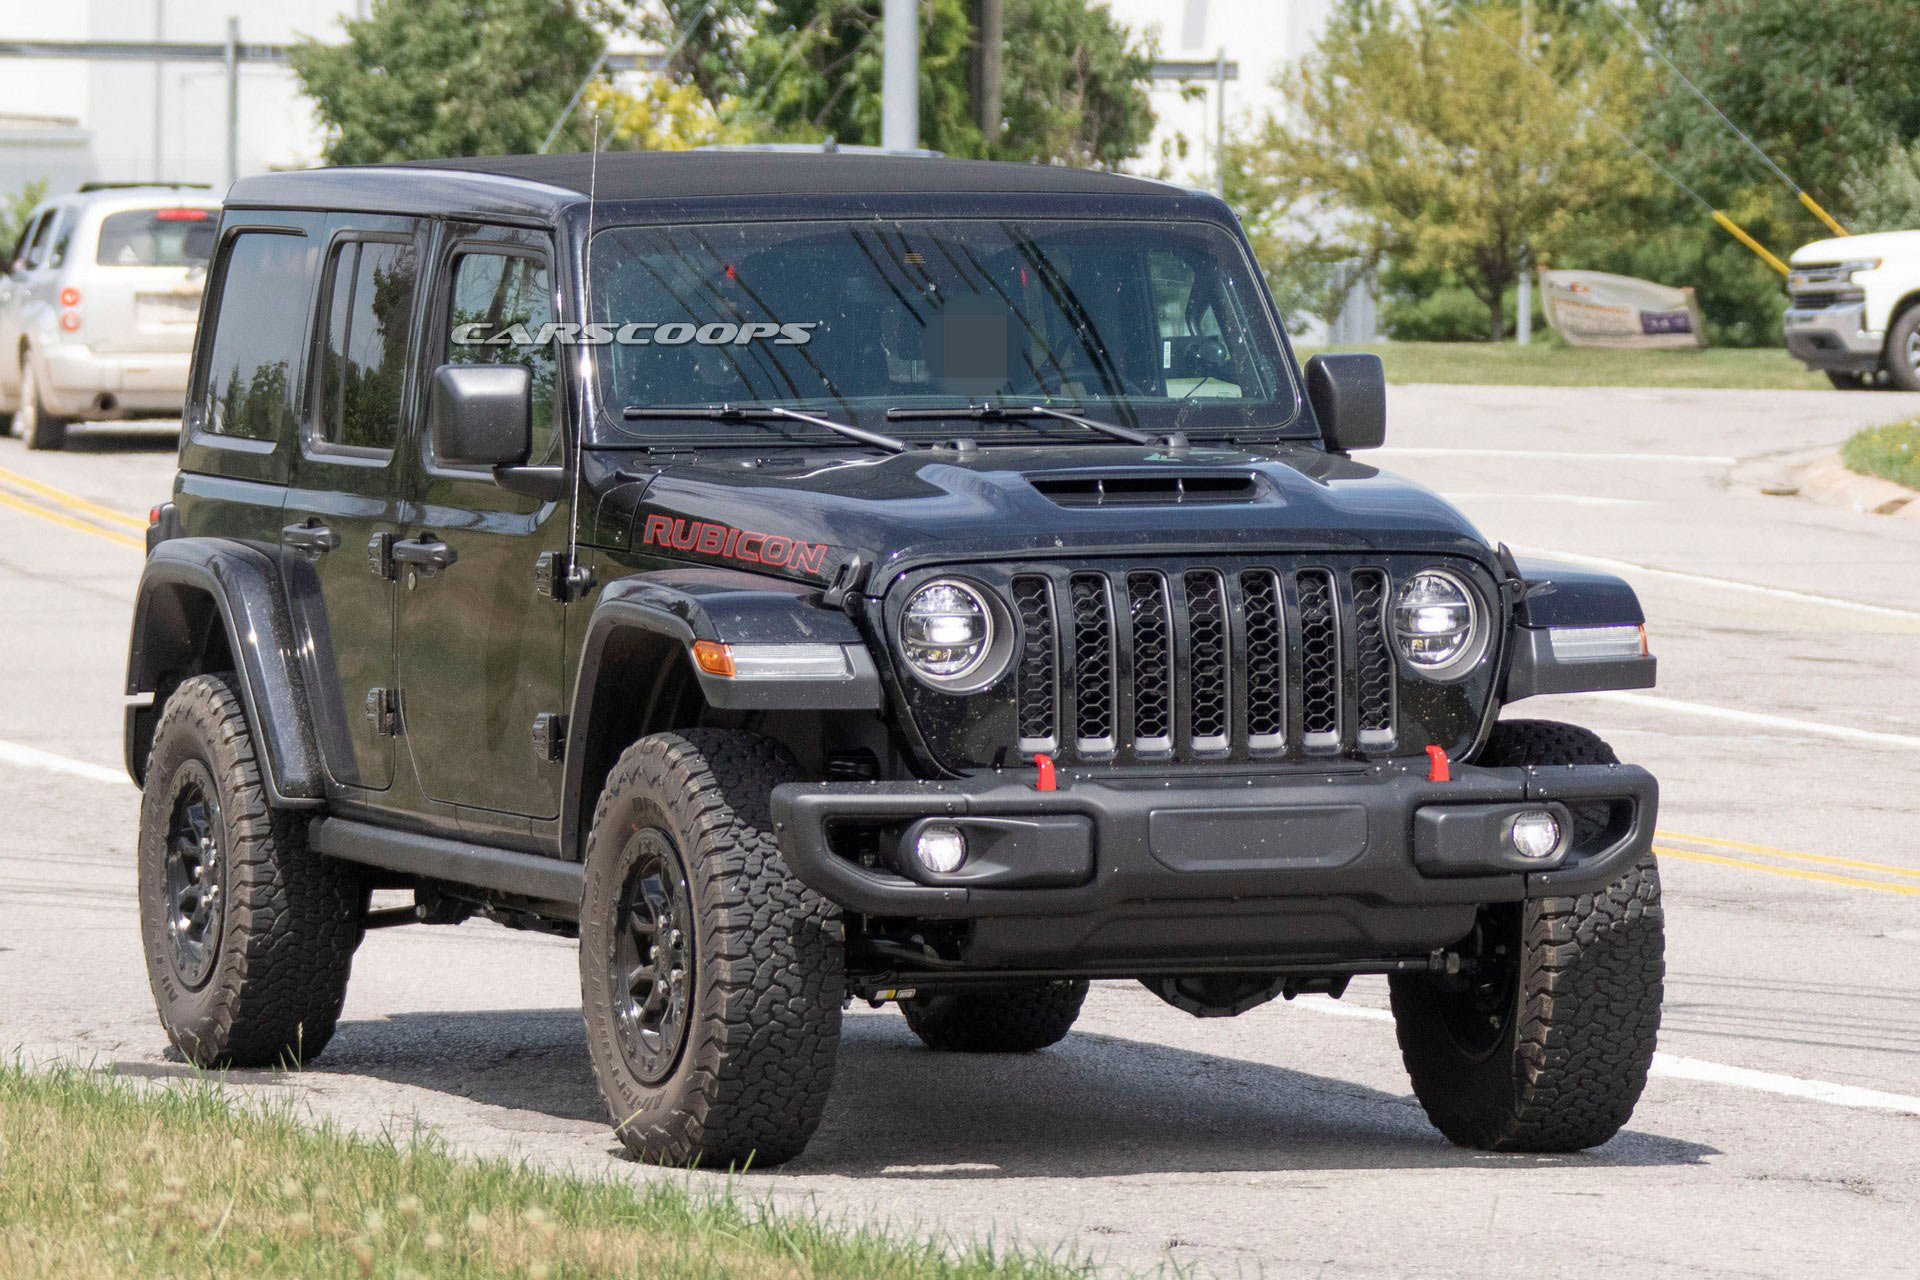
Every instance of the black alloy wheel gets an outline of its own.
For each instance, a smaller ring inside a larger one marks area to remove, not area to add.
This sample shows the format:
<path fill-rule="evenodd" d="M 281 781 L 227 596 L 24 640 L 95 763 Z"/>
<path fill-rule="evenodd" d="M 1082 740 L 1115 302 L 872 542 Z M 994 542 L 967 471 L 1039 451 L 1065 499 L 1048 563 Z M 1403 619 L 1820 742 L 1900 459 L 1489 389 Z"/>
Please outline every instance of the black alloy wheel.
<path fill-rule="evenodd" d="M 164 889 L 173 966 L 182 985 L 194 991 L 205 986 L 217 958 L 222 930 L 222 871 L 223 823 L 218 791 L 206 766 L 197 760 L 190 760 L 174 775 L 165 850 Z"/>
<path fill-rule="evenodd" d="M 657 1086 L 673 1072 L 687 1041 L 689 1000 L 695 961 L 692 947 L 690 893 L 680 858 L 665 833 L 649 826 L 634 833 L 629 841 L 631 861 L 619 898 L 615 942 L 610 960 L 609 989 L 617 994 L 615 1014 L 622 1052 L 635 1076 L 644 1083 Z"/>

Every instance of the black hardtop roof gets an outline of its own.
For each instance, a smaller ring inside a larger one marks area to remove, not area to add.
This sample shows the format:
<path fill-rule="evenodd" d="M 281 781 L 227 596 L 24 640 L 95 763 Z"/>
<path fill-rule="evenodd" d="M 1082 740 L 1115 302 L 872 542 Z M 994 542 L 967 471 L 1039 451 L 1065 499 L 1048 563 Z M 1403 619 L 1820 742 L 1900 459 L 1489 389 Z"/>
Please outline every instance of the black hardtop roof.
<path fill-rule="evenodd" d="M 1107 172 L 1057 166 L 965 160 L 926 155 L 717 149 L 680 152 L 610 152 L 599 155 L 597 177 L 589 153 L 449 158 L 271 173 L 238 180 L 225 201 L 236 207 L 393 208 L 395 212 L 484 211 L 549 215 L 586 199 L 590 186 L 599 204 L 780 199 L 896 202 L 932 196 L 1018 199 L 1062 195 L 1092 201 L 1156 199 L 1167 202 L 1213 201 L 1212 197 L 1160 181 Z"/>

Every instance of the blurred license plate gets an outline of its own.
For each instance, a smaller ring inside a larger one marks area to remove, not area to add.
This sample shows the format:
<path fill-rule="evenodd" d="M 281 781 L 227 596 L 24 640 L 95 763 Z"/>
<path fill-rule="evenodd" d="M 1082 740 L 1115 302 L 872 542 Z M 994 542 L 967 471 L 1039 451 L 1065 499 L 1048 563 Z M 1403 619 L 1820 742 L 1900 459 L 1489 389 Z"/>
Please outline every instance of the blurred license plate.
<path fill-rule="evenodd" d="M 200 298 L 198 293 L 138 293 L 135 298 L 136 322 L 142 325 L 193 325 L 197 320 Z"/>

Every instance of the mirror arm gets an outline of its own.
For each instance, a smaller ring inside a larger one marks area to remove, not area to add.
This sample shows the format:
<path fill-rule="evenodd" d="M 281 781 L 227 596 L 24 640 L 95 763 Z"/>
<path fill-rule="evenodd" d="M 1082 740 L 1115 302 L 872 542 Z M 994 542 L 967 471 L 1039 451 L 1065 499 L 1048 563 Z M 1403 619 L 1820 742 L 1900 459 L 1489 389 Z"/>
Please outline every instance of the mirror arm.
<path fill-rule="evenodd" d="M 565 466 L 542 466 L 521 465 L 494 467 L 492 472 L 495 483 L 507 491 L 549 502 L 561 500 L 568 495 L 570 474 Z"/>

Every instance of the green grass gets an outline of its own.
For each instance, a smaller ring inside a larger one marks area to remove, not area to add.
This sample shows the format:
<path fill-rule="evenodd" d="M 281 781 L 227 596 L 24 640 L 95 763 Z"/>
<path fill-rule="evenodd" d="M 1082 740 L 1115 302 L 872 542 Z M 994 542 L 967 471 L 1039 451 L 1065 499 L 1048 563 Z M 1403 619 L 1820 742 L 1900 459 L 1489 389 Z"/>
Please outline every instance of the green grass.
<path fill-rule="evenodd" d="M 150 1087 L 70 1068 L 34 1072 L 0 1065 L 0 1275 L 9 1280 L 373 1280 L 575 1280 L 587 1277 L 743 1277 L 790 1280 L 818 1277 L 1046 1280 L 1089 1273 L 1087 1264 L 980 1246 L 955 1251 L 870 1229 L 844 1231 L 821 1219 L 745 1205 L 737 1197 L 700 1194 L 668 1177 L 641 1183 L 562 1176 L 500 1161 L 460 1160 L 429 1139 L 378 1141 L 302 1124 L 289 1107 L 240 1105 L 209 1079 Z"/>
<path fill-rule="evenodd" d="M 1877 477 L 1920 490 L 1920 418 L 1884 426 L 1865 429 L 1852 436 L 1842 447 L 1842 460 L 1847 467 L 1855 472 Z"/>
<path fill-rule="evenodd" d="M 1824 375 L 1810 372 L 1780 349 L 1705 348 L 1699 350 L 1570 348 L 1549 337 L 1522 348 L 1514 344 L 1386 342 L 1366 345 L 1299 349 L 1301 359 L 1321 351 L 1370 351 L 1382 357 L 1388 382 L 1396 384 L 1429 383 L 1484 385 L 1739 389 L 1832 389 Z"/>

